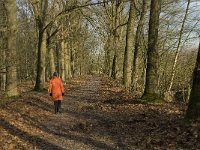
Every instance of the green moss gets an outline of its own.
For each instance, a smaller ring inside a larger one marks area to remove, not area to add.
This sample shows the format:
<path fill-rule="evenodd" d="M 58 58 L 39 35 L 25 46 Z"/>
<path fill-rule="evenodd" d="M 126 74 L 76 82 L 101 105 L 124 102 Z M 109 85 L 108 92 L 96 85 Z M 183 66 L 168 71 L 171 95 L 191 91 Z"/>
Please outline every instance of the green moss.
<path fill-rule="evenodd" d="M 141 101 L 149 102 L 156 103 L 162 103 L 163 101 L 163 99 L 159 96 L 161 95 L 157 94 L 153 93 L 154 94 L 148 93 L 150 94 L 146 94 L 142 96 Z"/>

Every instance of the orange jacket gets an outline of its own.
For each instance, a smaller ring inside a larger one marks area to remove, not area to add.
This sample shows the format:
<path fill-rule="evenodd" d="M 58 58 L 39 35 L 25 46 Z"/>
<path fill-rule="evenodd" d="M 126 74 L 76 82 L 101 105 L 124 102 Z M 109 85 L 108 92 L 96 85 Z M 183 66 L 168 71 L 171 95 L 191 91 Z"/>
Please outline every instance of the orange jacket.
<path fill-rule="evenodd" d="M 54 77 L 50 80 L 49 89 L 49 93 L 52 93 L 52 96 L 55 101 L 58 100 L 63 100 L 62 92 L 63 93 L 64 93 L 64 89 L 61 79 L 58 77 Z"/>

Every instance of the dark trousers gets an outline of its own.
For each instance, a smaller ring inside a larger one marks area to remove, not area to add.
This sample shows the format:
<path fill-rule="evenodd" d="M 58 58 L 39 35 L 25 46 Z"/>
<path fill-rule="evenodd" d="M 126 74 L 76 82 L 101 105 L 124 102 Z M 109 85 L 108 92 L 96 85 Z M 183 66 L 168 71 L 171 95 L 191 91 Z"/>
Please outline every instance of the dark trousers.
<path fill-rule="evenodd" d="M 58 101 L 54 101 L 54 103 L 55 113 L 56 113 L 60 112 L 61 108 L 61 100 L 56 100 Z"/>

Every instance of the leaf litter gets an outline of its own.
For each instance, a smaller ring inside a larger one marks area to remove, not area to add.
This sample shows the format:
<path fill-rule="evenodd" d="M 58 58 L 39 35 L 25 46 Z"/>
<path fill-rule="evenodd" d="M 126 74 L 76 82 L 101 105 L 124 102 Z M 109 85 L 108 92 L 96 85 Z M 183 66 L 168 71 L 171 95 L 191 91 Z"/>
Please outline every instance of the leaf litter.
<path fill-rule="evenodd" d="M 48 150 L 65 149 L 69 150 L 76 149 L 91 150 L 96 149 L 115 150 L 133 150 L 137 149 L 146 150 L 152 149 L 175 150 L 200 149 L 200 122 L 185 123 L 184 116 L 186 108 L 186 104 L 170 103 L 155 104 L 149 103 L 141 103 L 136 99 L 134 99 L 134 95 L 126 92 L 126 89 L 118 83 L 111 80 L 104 76 L 87 76 L 74 79 L 66 83 L 65 88 L 65 97 L 62 106 L 62 112 L 59 114 L 54 114 L 53 104 L 53 100 L 49 97 L 47 92 L 39 92 L 29 91 L 31 87 L 26 85 L 28 93 L 24 85 L 22 90 L 22 96 L 16 101 L 8 102 L 0 107 L 0 149 L 4 150 L 21 149 L 35 150 L 40 149 Z"/>

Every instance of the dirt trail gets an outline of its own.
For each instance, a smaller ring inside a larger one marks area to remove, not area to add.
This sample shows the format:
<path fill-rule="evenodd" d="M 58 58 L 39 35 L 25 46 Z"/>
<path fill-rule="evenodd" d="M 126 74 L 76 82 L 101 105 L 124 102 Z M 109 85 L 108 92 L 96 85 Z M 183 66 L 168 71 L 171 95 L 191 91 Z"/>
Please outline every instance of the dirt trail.
<path fill-rule="evenodd" d="M 199 141 L 200 137 L 199 126 L 195 126 L 195 124 L 185 125 L 181 123 L 184 114 L 185 108 L 174 104 L 140 104 L 137 100 L 133 100 L 130 96 L 126 94 L 123 88 L 112 82 L 107 78 L 99 76 L 88 76 L 80 79 L 76 79 L 67 84 L 66 87 L 65 98 L 62 104 L 62 114 L 53 114 L 53 103 L 50 97 L 46 93 L 30 92 L 23 94 L 19 100 L 6 104 L 0 108 L 0 149 L 5 150 L 20 149 L 65 150 L 97 150 L 101 149 L 110 150 L 159 149 L 200 149 Z"/>

